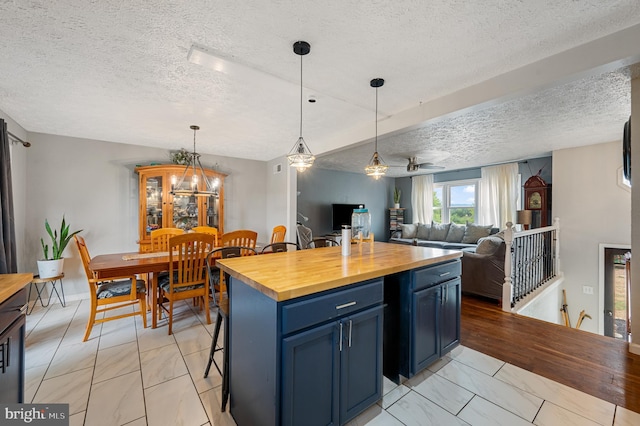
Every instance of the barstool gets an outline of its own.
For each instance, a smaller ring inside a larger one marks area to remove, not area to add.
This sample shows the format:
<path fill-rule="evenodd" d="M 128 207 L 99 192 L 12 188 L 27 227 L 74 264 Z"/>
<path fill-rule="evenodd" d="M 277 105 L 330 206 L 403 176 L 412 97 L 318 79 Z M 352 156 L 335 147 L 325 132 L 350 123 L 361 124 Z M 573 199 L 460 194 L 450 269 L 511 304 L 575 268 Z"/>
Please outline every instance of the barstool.
<path fill-rule="evenodd" d="M 39 299 L 42 307 L 48 307 L 50 303 L 52 295 L 55 292 L 61 305 L 65 308 L 66 304 L 64 293 L 62 280 L 64 277 L 64 273 L 59 274 L 61 275 L 47 278 L 41 278 L 36 274 L 31 282 L 27 301 L 31 300 L 30 299 L 32 287 L 35 285 L 37 295 L 30 310 L 26 311 L 28 316 L 33 310 Z M 52 290 L 49 294 L 47 303 L 45 306 L 42 296 L 42 292 L 46 288 L 46 284 L 50 282 L 52 285 Z M 56 284 L 59 280 L 60 284 L 60 294 L 57 289 Z M 38 284 L 42 284 L 42 287 L 38 288 Z"/>

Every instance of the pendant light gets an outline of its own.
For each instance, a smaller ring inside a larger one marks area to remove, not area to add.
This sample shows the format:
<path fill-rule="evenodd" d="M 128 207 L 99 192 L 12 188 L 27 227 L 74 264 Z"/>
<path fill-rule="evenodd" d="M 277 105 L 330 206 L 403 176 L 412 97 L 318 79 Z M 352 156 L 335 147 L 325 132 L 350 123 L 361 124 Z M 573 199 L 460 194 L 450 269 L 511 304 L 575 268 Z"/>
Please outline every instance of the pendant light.
<path fill-rule="evenodd" d="M 193 148 L 193 153 L 188 153 L 189 159 L 182 175 L 179 180 L 174 174 L 171 178 L 171 187 L 170 194 L 174 195 L 189 196 L 218 196 L 218 191 L 219 181 L 215 178 L 212 183 L 207 177 L 203 167 L 200 161 L 200 155 L 196 151 L 196 133 L 200 128 L 196 124 L 189 127 L 194 131 Z M 204 187 L 198 188 L 198 184 L 200 177 L 205 184 Z"/>
<path fill-rule="evenodd" d="M 381 78 L 377 78 L 370 81 L 370 85 L 376 89 L 375 126 L 375 148 L 374 153 L 368 164 L 365 168 L 365 172 L 367 176 L 371 176 L 378 180 L 382 176 L 384 176 L 389 166 L 384 163 L 384 161 L 377 151 L 377 143 L 378 133 L 377 129 L 378 117 L 378 88 L 383 86 L 385 80 Z"/>
<path fill-rule="evenodd" d="M 300 172 L 302 172 L 313 165 L 315 157 L 311 152 L 303 138 L 302 133 L 302 126 L 303 122 L 302 115 L 303 95 L 302 72 L 302 57 L 310 52 L 310 44 L 304 41 L 298 41 L 294 43 L 293 48 L 294 53 L 300 56 L 300 136 L 287 156 L 289 165 L 296 168 Z"/>

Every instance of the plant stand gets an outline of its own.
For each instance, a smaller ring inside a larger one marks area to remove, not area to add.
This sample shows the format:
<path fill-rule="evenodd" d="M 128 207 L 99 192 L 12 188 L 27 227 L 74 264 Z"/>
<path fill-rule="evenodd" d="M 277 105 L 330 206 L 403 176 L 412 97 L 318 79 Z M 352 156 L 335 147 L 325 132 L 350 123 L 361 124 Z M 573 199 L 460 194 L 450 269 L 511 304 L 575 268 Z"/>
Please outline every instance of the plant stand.
<path fill-rule="evenodd" d="M 64 273 L 61 273 L 60 275 L 48 278 L 40 278 L 39 275 L 34 275 L 34 277 L 29 288 L 29 293 L 27 299 L 29 303 L 32 287 L 35 286 L 37 294 L 36 298 L 30 310 L 27 310 L 27 315 L 31 314 L 38 300 L 40 300 L 41 307 L 48 307 L 50 304 L 52 295 L 55 291 L 59 301 L 63 307 L 66 307 L 66 303 L 64 293 L 62 280 L 64 277 Z M 45 305 L 42 297 L 42 293 L 50 281 L 53 286 L 48 298 L 47 304 Z M 59 281 L 60 294 L 56 288 L 56 284 Z M 38 288 L 38 284 L 42 284 L 42 287 Z"/>

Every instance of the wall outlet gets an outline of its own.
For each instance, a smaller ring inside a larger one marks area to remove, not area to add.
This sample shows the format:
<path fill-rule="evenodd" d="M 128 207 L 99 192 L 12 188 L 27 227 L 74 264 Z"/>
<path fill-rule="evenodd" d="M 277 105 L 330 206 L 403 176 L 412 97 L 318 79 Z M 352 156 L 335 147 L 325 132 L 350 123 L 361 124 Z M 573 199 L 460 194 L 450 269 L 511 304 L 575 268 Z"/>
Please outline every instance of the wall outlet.
<path fill-rule="evenodd" d="M 594 294 L 594 290 L 593 287 L 589 286 L 583 286 L 583 293 L 588 295 L 592 295 Z"/>

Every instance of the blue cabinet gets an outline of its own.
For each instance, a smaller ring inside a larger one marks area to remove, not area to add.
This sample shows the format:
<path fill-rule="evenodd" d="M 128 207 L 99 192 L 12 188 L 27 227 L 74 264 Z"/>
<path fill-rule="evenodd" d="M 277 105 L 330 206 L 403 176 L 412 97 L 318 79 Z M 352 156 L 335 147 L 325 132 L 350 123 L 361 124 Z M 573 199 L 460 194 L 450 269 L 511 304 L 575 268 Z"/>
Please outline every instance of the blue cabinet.
<path fill-rule="evenodd" d="M 439 316 L 440 325 L 439 329 L 440 333 L 440 357 L 454 349 L 460 343 L 460 326 L 461 304 L 461 281 L 459 278 L 444 283 L 440 286 L 443 299 Z"/>
<path fill-rule="evenodd" d="M 26 319 L 27 295 L 26 289 L 23 288 L 0 304 L 0 403 L 24 403 L 25 354 L 25 348 L 24 344 Z"/>
<path fill-rule="evenodd" d="M 437 314 L 441 300 L 439 286 L 415 292 L 411 295 L 412 303 L 412 317 L 410 323 L 411 332 L 410 357 L 410 368 L 408 377 L 412 376 L 439 358 L 440 349 L 439 346 L 439 334 L 438 329 L 439 323 Z"/>
<path fill-rule="evenodd" d="M 459 344 L 460 334 L 460 294 L 461 280 L 457 278 L 435 286 L 415 292 L 412 296 L 412 306 L 413 310 L 411 320 L 412 338 L 409 377 L 413 376 L 450 351 Z"/>
<path fill-rule="evenodd" d="M 304 424 L 335 425 L 339 424 L 339 409 L 340 353 L 338 348 L 339 326 L 335 323 L 330 323 L 283 339 L 282 349 L 283 353 L 283 370 L 282 415 L 284 425 L 300 425 Z"/>
<path fill-rule="evenodd" d="M 229 289 L 231 294 L 230 409 L 237 425 L 337 425 L 345 423 L 382 398 L 383 308 L 383 278 L 354 284 L 341 289 L 324 292 L 283 302 L 276 302 L 242 282 L 232 277 Z"/>
<path fill-rule="evenodd" d="M 461 270 L 460 261 L 454 261 L 392 275 L 385 278 L 385 302 L 387 306 L 385 313 L 384 338 L 384 375 L 399 384 L 401 375 L 409 379 L 458 345 L 460 336 L 460 307 L 461 291 L 460 276 Z"/>
<path fill-rule="evenodd" d="M 382 307 L 376 307 L 285 338 L 282 345 L 283 356 L 282 425 L 336 425 L 345 423 L 370 406 L 382 397 Z"/>

